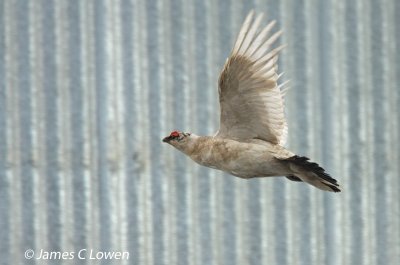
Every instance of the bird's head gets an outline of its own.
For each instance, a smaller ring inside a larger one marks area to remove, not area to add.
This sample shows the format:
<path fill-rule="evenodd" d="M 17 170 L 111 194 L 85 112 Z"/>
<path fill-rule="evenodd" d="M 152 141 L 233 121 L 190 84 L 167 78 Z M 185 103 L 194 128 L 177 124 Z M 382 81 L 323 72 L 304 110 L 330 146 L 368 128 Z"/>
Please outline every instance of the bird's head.
<path fill-rule="evenodd" d="M 187 147 L 190 146 L 193 141 L 196 137 L 194 134 L 177 131 L 172 131 L 169 136 L 165 137 L 162 141 L 167 143 L 184 152 Z"/>

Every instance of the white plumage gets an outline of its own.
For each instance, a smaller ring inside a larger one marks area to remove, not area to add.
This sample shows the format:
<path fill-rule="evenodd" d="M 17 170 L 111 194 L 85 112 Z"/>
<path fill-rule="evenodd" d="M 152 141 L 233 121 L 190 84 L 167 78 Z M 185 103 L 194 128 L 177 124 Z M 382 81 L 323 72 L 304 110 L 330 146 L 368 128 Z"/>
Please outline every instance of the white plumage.
<path fill-rule="evenodd" d="M 311 162 L 305 157 L 298 156 L 283 147 L 286 141 L 288 131 L 284 113 L 284 96 L 287 90 L 287 82 L 277 83 L 282 74 L 277 73 L 277 62 L 279 54 L 285 45 L 274 47 L 282 31 L 271 33 L 275 24 L 274 20 L 262 28 L 263 13 L 255 17 L 253 11 L 246 17 L 230 55 L 227 60 L 220 75 L 218 87 L 220 106 L 220 128 L 214 136 L 199 136 L 189 133 L 175 131 L 163 140 L 184 153 L 201 165 L 221 170 L 242 178 L 277 176 L 285 176 L 292 181 L 303 181 L 323 190 L 339 192 L 340 188 L 336 180 L 329 176 L 318 164 Z"/>

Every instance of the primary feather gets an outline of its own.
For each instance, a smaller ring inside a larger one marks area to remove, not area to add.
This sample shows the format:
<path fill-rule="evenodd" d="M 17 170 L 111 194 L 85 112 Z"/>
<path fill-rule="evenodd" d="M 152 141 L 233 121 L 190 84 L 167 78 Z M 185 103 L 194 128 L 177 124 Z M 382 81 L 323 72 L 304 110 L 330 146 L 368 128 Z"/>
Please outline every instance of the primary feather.
<path fill-rule="evenodd" d="M 280 35 L 281 31 L 271 34 L 275 21 L 271 22 L 263 28 L 259 28 L 263 15 L 255 17 L 252 11 L 247 17 L 241 29 L 232 51 L 224 66 L 219 78 L 220 118 L 220 128 L 216 135 L 217 137 L 243 140 L 257 138 L 273 143 L 282 145 L 286 142 L 287 130 L 287 124 L 284 115 L 284 104 L 283 95 L 278 83 L 277 64 L 278 56 L 283 47 L 272 48 Z"/>

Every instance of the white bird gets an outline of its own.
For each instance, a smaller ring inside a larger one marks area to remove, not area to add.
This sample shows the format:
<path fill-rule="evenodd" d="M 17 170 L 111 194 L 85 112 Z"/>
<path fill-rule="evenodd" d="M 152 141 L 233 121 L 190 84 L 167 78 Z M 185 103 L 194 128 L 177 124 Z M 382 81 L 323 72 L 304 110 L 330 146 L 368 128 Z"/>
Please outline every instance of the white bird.
<path fill-rule="evenodd" d="M 220 128 L 214 136 L 199 136 L 194 134 L 174 131 L 163 140 L 182 152 L 201 165 L 220 170 L 241 178 L 247 179 L 257 177 L 284 176 L 293 181 L 306 182 L 322 190 L 337 192 L 341 192 L 339 184 L 316 163 L 312 162 L 306 157 L 296 155 L 284 147 L 287 135 L 287 125 L 284 114 L 284 97 L 286 90 L 286 83 L 278 85 L 277 62 L 278 56 L 283 47 L 272 48 L 282 32 L 271 33 L 275 20 L 260 29 L 263 13 L 255 17 L 252 10 L 245 20 L 240 31 L 231 53 L 224 66 L 219 78 Z"/>

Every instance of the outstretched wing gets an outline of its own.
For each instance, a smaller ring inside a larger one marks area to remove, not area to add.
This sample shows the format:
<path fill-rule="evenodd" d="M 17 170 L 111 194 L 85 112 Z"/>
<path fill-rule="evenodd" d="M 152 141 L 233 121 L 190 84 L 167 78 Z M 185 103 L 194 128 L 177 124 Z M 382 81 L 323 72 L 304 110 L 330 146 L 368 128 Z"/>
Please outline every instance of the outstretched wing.
<path fill-rule="evenodd" d="M 286 140 L 287 130 L 287 126 L 284 114 L 284 91 L 283 84 L 278 86 L 277 82 L 279 77 L 276 65 L 279 53 L 283 47 L 271 48 L 281 34 L 281 30 L 271 35 L 271 30 L 275 24 L 275 20 L 263 28 L 260 27 L 263 15 L 261 14 L 255 18 L 253 10 L 247 17 L 244 22 L 230 56 L 227 60 L 220 75 L 219 82 L 219 96 L 221 112 L 220 117 L 220 128 L 215 137 L 230 138 L 241 140 L 260 139 L 276 144 L 283 144 Z"/>

